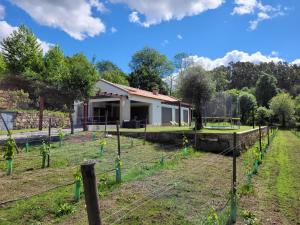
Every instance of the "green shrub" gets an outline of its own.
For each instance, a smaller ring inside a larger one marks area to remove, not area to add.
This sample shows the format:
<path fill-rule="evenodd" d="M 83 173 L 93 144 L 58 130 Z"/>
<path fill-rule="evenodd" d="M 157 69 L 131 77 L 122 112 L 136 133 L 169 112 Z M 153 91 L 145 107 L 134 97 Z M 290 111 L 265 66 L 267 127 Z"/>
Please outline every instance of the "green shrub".
<path fill-rule="evenodd" d="M 55 214 L 56 214 L 57 217 L 59 217 L 73 213 L 75 211 L 73 206 L 68 203 L 60 203 L 58 206 L 58 207 Z"/>

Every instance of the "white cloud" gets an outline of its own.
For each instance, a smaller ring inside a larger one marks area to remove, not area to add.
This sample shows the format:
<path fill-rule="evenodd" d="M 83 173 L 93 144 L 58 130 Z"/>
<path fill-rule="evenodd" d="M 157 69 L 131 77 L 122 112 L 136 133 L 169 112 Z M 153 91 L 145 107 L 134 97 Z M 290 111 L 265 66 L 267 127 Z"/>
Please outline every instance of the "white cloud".
<path fill-rule="evenodd" d="M 93 17 L 92 12 L 92 7 L 94 7 L 98 10 L 103 10 L 99 1 L 75 0 L 64 0 L 60 1 L 46 0 L 41 1 L 39 0 L 12 0 L 12 2 L 21 8 L 25 11 L 36 21 L 40 24 L 60 29 L 67 33 L 72 37 L 78 40 L 82 40 L 88 37 L 93 37 L 105 31 L 105 26 L 99 18 Z"/>
<path fill-rule="evenodd" d="M 283 8 L 279 5 L 275 7 L 270 5 L 264 5 L 263 3 L 256 0 L 235 0 L 235 2 L 236 6 L 234 8 L 232 12 L 232 15 L 243 15 L 250 14 L 256 17 L 253 20 L 249 21 L 249 26 L 250 30 L 255 30 L 260 22 L 264 21 L 265 20 L 269 20 L 279 16 L 285 15 L 285 11 L 288 9 L 285 7 Z"/>
<path fill-rule="evenodd" d="M 111 27 L 111 33 L 116 33 L 118 31 L 115 27 Z"/>
<path fill-rule="evenodd" d="M 103 12 L 107 12 L 109 11 L 105 6 L 103 3 L 98 0 L 89 0 L 89 2 L 91 6 L 96 8 L 98 10 L 96 11 Z"/>
<path fill-rule="evenodd" d="M 133 12 L 129 16 L 129 22 L 137 23 L 145 27 L 148 27 L 152 25 L 158 24 L 164 21 L 168 21 L 174 19 L 180 20 L 187 16 L 192 16 L 197 15 L 203 12 L 211 9 L 215 9 L 222 5 L 225 0 L 163 0 L 165 1 L 157 0 L 139 0 L 141 1 L 133 0 L 110 0 L 110 2 L 115 3 L 126 3 Z M 145 17 L 144 21 L 141 21 L 140 16 L 141 14 Z"/>
<path fill-rule="evenodd" d="M 182 40 L 183 39 L 182 35 L 178 34 L 177 37 L 177 39 Z"/>
<path fill-rule="evenodd" d="M 135 11 L 130 14 L 129 15 L 129 21 L 133 23 L 140 23 L 140 19 L 138 15 L 138 12 Z"/>
<path fill-rule="evenodd" d="M 45 54 L 47 52 L 51 49 L 49 48 L 51 48 L 55 46 L 54 44 L 43 41 L 42 41 L 39 39 L 37 39 L 37 41 L 40 45 L 40 46 Z"/>
<path fill-rule="evenodd" d="M 2 5 L 0 5 L 0 20 L 3 20 L 5 15 L 5 7 Z"/>
<path fill-rule="evenodd" d="M 300 66 L 300 59 L 297 59 L 292 62 L 291 63 L 291 64 L 295 64 L 299 66 Z"/>
<path fill-rule="evenodd" d="M 12 26 L 5 21 L 0 21 L 0 41 L 9 36 L 13 31 L 18 29 L 18 27 L 14 26 Z M 37 41 L 40 45 L 44 53 L 46 53 L 50 48 L 54 46 L 54 44 L 43 41 L 37 38 Z"/>
<path fill-rule="evenodd" d="M 17 29 L 17 27 L 12 26 L 5 21 L 0 21 L 0 41 L 5 38 L 9 36 L 13 31 Z"/>
<path fill-rule="evenodd" d="M 189 56 L 187 60 L 192 61 L 194 65 L 199 65 L 203 67 L 203 68 L 207 70 L 211 70 L 215 68 L 224 65 L 222 66 L 226 66 L 231 62 L 250 62 L 256 64 L 263 62 L 272 62 L 272 61 L 276 63 L 280 62 L 284 60 L 276 56 L 263 55 L 262 53 L 258 51 L 258 52 L 251 54 L 242 51 L 234 50 L 232 51 L 227 53 L 221 58 L 213 59 L 207 58 L 209 57 L 197 56 L 198 55 L 193 56 Z"/>

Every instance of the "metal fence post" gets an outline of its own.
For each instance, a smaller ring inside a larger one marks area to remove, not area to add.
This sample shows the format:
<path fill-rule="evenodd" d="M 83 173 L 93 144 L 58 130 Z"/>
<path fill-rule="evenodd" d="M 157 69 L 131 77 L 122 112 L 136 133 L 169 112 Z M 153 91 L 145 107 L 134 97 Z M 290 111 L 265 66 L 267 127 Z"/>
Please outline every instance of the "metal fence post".
<path fill-rule="evenodd" d="M 97 185 L 95 173 L 95 167 L 94 169 L 95 161 L 90 160 L 92 161 L 87 161 L 81 164 L 81 170 L 83 181 L 84 190 L 86 206 L 88 217 L 88 219 L 89 225 L 101 225 L 101 221 L 100 212 L 99 202 L 97 190 Z"/>
<path fill-rule="evenodd" d="M 145 146 L 146 140 L 147 131 L 146 133 L 147 130 L 147 119 L 145 119 L 145 123 L 144 136 L 144 141 L 143 143 Z"/>
<path fill-rule="evenodd" d="M 231 224 L 235 223 L 236 221 L 236 186 L 236 164 L 237 146 L 237 134 L 238 133 L 234 132 L 233 137 L 233 166 L 232 183 L 232 187 L 231 204 L 231 211 L 230 218 Z"/>
<path fill-rule="evenodd" d="M 121 183 L 121 157 L 120 140 L 120 136 L 119 125 L 119 121 L 117 121 L 116 126 L 117 130 L 117 134 L 118 150 L 118 156 L 116 162 L 116 183 Z"/>
<path fill-rule="evenodd" d="M 262 153 L 262 136 L 261 129 L 261 125 L 259 125 L 259 145 L 260 153 Z"/>

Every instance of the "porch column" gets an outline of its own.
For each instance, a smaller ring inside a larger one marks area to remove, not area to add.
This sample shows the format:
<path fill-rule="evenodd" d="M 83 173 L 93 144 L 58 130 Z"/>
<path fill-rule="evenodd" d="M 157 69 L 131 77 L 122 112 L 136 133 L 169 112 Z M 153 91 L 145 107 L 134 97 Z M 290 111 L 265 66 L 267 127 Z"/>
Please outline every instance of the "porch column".
<path fill-rule="evenodd" d="M 179 127 L 181 127 L 181 103 L 179 100 L 178 105 L 178 112 L 179 116 L 178 114 L 179 119 L 178 117 L 179 121 Z"/>
<path fill-rule="evenodd" d="M 84 101 L 84 105 L 82 106 L 84 106 L 83 111 L 83 130 L 86 131 L 88 130 L 88 125 L 87 127 L 88 119 L 88 101 Z"/>
<path fill-rule="evenodd" d="M 132 119 L 130 117 L 131 112 L 130 109 L 131 106 L 130 105 L 130 100 L 126 97 L 121 97 L 120 100 L 120 126 L 121 124 L 121 127 L 124 120 L 128 120 Z"/>

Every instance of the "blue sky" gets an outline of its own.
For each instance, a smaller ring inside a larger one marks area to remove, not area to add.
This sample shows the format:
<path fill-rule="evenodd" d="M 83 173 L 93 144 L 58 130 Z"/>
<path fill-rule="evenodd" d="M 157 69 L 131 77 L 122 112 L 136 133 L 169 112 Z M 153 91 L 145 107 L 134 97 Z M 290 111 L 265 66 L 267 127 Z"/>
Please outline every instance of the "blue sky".
<path fill-rule="evenodd" d="M 97 60 L 106 59 L 114 62 L 125 71 L 129 72 L 128 64 L 133 53 L 145 46 L 153 47 L 165 54 L 171 59 L 177 52 L 185 52 L 192 55 L 192 59 L 207 69 L 211 69 L 219 65 L 226 65 L 230 61 L 250 61 L 256 63 L 262 61 L 273 61 L 277 62 L 282 60 L 300 64 L 300 0 L 294 0 L 206 0 L 108 0 L 63 0 L 59 1 L 43 0 L 0 0 L 0 39 L 5 37 L 20 24 L 24 24 L 31 28 L 43 45 L 45 51 L 53 44 L 59 44 L 67 55 L 71 55 L 77 52 L 83 52 L 90 60 L 94 55 Z"/>

